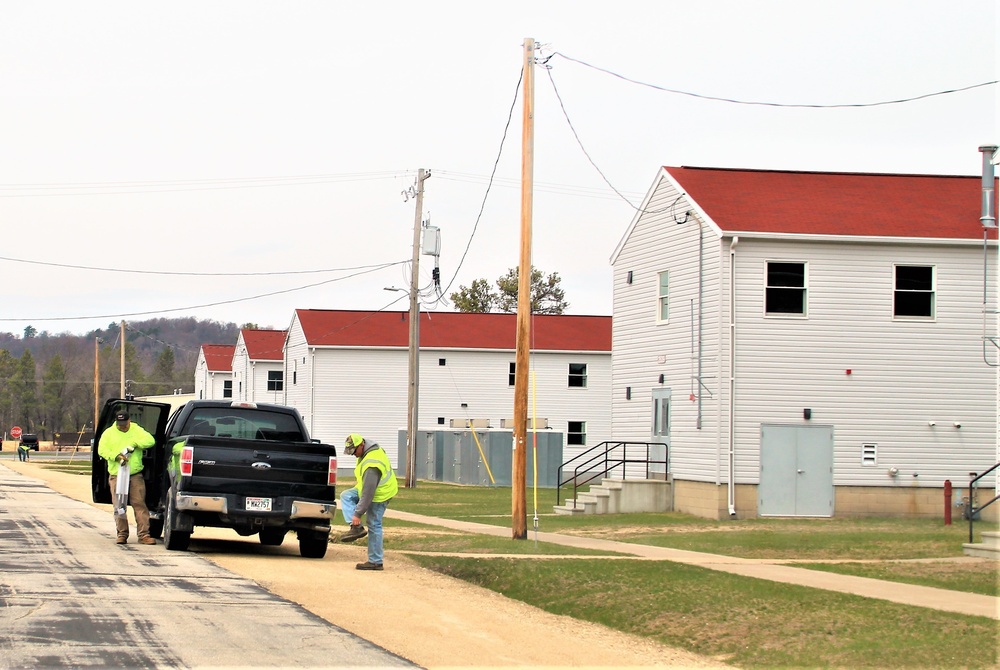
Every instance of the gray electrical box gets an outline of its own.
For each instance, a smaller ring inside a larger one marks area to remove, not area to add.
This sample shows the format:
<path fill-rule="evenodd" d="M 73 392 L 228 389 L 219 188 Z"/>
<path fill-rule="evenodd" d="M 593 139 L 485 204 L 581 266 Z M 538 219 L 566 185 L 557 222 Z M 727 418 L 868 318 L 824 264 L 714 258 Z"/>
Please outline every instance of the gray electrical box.
<path fill-rule="evenodd" d="M 416 443 L 415 468 L 416 478 L 470 485 L 496 486 L 511 486 L 513 463 L 513 432 L 508 430 L 481 429 L 448 429 L 433 431 L 420 431 Z M 526 485 L 533 486 L 535 481 L 535 464 L 537 460 L 538 486 L 554 489 L 558 482 L 559 468 L 562 462 L 564 434 L 560 432 L 546 431 L 527 435 L 526 470 Z M 406 430 L 398 430 L 399 462 L 398 472 L 406 472 Z"/>

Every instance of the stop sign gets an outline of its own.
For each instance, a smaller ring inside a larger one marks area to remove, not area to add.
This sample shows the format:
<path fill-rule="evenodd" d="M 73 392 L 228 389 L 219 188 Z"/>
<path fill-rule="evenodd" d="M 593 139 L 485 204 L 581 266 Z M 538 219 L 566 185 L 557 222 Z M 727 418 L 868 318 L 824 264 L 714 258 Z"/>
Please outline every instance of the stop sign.
<path fill-rule="evenodd" d="M 10 431 L 11 437 L 15 439 L 19 439 L 22 435 L 22 431 L 21 427 L 17 426 L 13 426 Z"/>

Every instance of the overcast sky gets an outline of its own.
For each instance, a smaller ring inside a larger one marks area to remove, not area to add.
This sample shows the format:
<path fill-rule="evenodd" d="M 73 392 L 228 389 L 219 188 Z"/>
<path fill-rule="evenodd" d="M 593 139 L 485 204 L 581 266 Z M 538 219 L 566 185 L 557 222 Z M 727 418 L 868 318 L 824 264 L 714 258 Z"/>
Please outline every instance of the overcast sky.
<path fill-rule="evenodd" d="M 407 309 L 406 294 L 382 289 L 408 286 L 415 201 L 403 197 L 421 167 L 433 172 L 425 184 L 424 217 L 441 230 L 440 276 L 449 293 L 479 277 L 494 280 L 519 262 L 522 95 L 518 87 L 525 37 L 537 40 L 550 69 L 535 67 L 534 265 L 560 273 L 572 314 L 612 314 L 610 255 L 634 216 L 634 208 L 611 189 L 578 145 L 554 90 L 593 163 L 620 194 L 637 205 L 662 165 L 768 169 L 980 175 L 980 145 L 998 143 L 998 86 L 994 84 L 899 104 L 859 107 L 817 108 L 735 104 L 660 91 L 652 86 L 721 98 L 792 105 L 884 103 L 998 80 L 998 13 L 996 0 L 680 1 L 390 2 L 0 2 L 0 331 L 84 332 L 116 321 L 187 316 L 285 329 L 295 308 L 358 309 Z M 421 256 L 421 287 L 429 285 L 434 258 Z M 449 310 L 451 304 L 426 298 L 424 310 Z M 488 198 L 487 182 L 500 156 Z"/>

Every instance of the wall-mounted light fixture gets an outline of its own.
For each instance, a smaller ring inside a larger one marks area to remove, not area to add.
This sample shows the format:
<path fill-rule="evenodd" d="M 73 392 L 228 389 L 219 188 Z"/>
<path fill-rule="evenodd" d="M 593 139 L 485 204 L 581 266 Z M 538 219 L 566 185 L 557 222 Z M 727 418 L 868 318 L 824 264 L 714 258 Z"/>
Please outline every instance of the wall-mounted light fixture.
<path fill-rule="evenodd" d="M 661 373 L 658 378 L 659 383 L 662 384 L 665 382 L 665 375 Z"/>
<path fill-rule="evenodd" d="M 629 385 L 626 389 L 625 396 L 626 400 L 630 400 L 632 395 L 630 386 Z"/>
<path fill-rule="evenodd" d="M 806 420 L 810 420 L 811 418 L 812 413 L 811 408 L 804 408 L 803 411 L 803 419 Z"/>
<path fill-rule="evenodd" d="M 633 282 L 633 270 L 632 272 L 631 270 L 627 272 L 626 281 L 627 284 L 632 284 Z"/>

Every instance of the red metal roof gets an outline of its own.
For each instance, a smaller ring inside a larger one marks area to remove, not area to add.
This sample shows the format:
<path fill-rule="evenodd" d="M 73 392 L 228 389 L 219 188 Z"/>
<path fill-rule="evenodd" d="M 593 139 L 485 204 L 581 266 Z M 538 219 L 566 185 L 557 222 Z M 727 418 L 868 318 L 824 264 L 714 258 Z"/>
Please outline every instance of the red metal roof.
<path fill-rule="evenodd" d="M 407 347 L 409 342 L 409 312 L 387 312 L 299 309 L 296 313 L 309 346 Z M 516 345 L 516 315 L 499 313 L 421 312 L 420 317 L 420 346 L 430 348 L 515 350 Z M 611 316 L 535 315 L 531 321 L 531 348 L 537 350 L 566 351 L 611 351 Z"/>
<path fill-rule="evenodd" d="M 240 331 L 247 350 L 248 359 L 252 360 L 275 361 L 283 361 L 283 351 L 287 330 L 244 329 Z"/>
<path fill-rule="evenodd" d="M 202 349 L 206 362 L 207 370 L 214 372 L 231 372 L 232 368 L 232 360 L 235 349 L 235 345 L 204 344 Z"/>
<path fill-rule="evenodd" d="M 979 221 L 982 197 L 982 177 L 884 174 L 798 172 L 682 167 L 664 167 L 702 210 L 725 232 L 771 233 L 958 239 L 983 239 L 983 229 Z"/>

